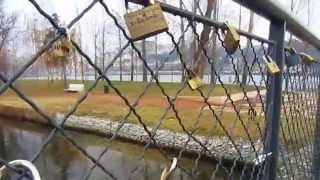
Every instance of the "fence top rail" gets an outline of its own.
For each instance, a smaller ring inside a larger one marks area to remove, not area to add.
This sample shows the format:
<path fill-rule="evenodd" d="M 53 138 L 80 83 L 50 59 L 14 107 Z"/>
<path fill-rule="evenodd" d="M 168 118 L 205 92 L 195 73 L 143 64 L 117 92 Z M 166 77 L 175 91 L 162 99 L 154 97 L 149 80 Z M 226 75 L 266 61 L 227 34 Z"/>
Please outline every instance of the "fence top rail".
<path fill-rule="evenodd" d="M 193 20 L 197 22 L 203 23 L 208 25 L 213 26 L 220 29 L 226 29 L 226 27 L 224 23 L 218 22 L 213 20 L 213 19 L 199 15 L 193 13 L 189 11 L 183 10 L 174 6 L 164 3 L 160 3 L 161 6 L 163 10 L 164 11 L 174 15 L 178 15 L 182 17 L 186 18 L 190 20 Z M 237 30 L 239 34 L 258 41 L 272 45 L 276 43 L 275 42 L 258 36 L 238 29 Z"/>
<path fill-rule="evenodd" d="M 316 47 L 318 49 L 320 49 L 320 42 L 319 38 L 306 27 L 296 18 L 295 18 L 293 14 L 285 9 L 281 4 L 275 0 L 233 0 L 236 2 L 245 6 L 250 9 L 254 11 L 258 14 L 263 16 L 271 20 L 278 21 L 285 21 L 287 25 L 288 30 L 296 36 L 301 39 Z"/>

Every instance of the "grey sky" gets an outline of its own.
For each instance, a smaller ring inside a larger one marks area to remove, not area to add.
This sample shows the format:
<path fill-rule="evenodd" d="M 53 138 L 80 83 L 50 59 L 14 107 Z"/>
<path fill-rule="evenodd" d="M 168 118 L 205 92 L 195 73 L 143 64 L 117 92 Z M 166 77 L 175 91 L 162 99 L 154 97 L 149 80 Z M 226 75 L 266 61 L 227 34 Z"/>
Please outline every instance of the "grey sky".
<path fill-rule="evenodd" d="M 117 48 L 117 29 L 113 24 L 110 17 L 106 16 L 101 6 L 97 3 L 92 10 L 85 15 L 75 27 L 81 27 L 83 33 L 83 37 L 87 42 L 85 45 L 87 49 L 91 49 L 92 45 L 92 35 L 96 28 L 101 28 L 103 23 L 105 23 L 108 30 L 108 43 L 110 44 L 109 48 L 111 52 Z M 51 14 L 55 12 L 58 13 L 63 21 L 69 22 L 77 15 L 77 11 L 80 12 L 93 0 L 37 0 L 37 1 L 45 11 Z M 27 17 L 32 18 L 41 17 L 28 0 L 5 0 L 7 10 L 11 12 L 16 12 L 19 16 L 20 20 Z M 228 21 L 238 27 L 239 11 L 239 5 L 230 0 L 220 0 L 222 4 L 220 12 L 220 21 Z M 320 14 L 318 10 L 320 9 L 320 0 L 310 0 L 311 4 L 311 18 L 310 29 L 320 37 L 320 23 L 317 19 Z M 269 22 L 263 18 L 255 16 L 255 24 L 254 33 L 261 36 L 266 37 L 268 36 L 269 26 Z M 120 18 L 123 24 L 123 15 L 125 12 L 124 4 L 123 0 L 105 0 L 106 3 L 115 14 Z M 301 0 L 300 7 L 296 7 L 295 11 L 298 11 L 297 18 L 307 26 L 307 0 Z M 179 34 L 179 25 L 174 22 L 179 22 L 179 18 L 169 16 L 170 30 Z M 243 24 L 242 29 L 246 30 L 249 18 L 249 11 L 243 8 Z M 278 0 L 285 8 L 289 10 L 291 0 Z M 192 0 L 185 0 L 184 2 L 189 9 L 191 9 Z M 165 36 L 161 36 L 160 43 L 165 43 L 170 40 Z M 167 0 L 167 3 L 178 5 L 178 0 Z"/>

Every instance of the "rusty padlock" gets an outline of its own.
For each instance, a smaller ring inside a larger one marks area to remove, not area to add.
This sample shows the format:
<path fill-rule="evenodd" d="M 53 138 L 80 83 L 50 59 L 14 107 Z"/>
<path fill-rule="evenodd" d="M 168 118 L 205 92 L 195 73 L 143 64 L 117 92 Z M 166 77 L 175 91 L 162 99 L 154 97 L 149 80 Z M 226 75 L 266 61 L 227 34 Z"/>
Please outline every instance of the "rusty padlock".
<path fill-rule="evenodd" d="M 305 53 L 300 53 L 300 55 L 302 59 L 303 63 L 308 64 L 308 65 L 312 64 L 316 62 L 316 59 L 313 57 Z"/>
<path fill-rule="evenodd" d="M 280 70 L 278 66 L 269 55 L 265 55 L 267 56 L 263 56 L 263 60 L 265 61 L 267 70 L 271 75 L 272 73 L 272 75 L 280 72 Z"/>
<path fill-rule="evenodd" d="M 125 20 L 132 39 L 135 40 L 139 40 L 144 39 L 157 34 L 164 32 L 168 30 L 168 25 L 160 5 L 159 3 L 150 2 L 149 0 L 148 6 L 140 10 L 132 12 L 125 14 Z"/>
<path fill-rule="evenodd" d="M 203 80 L 199 77 L 195 75 L 191 76 L 193 77 L 188 78 L 188 83 L 189 87 L 193 90 L 195 90 L 203 86 L 204 84 Z"/>
<path fill-rule="evenodd" d="M 301 56 L 298 54 L 297 53 L 295 49 L 291 47 L 292 48 L 285 49 L 285 51 L 287 55 L 285 59 L 285 60 L 287 67 L 290 67 L 295 66 L 299 64 L 301 64 Z"/>
<path fill-rule="evenodd" d="M 227 31 L 226 35 L 225 36 L 224 43 L 226 50 L 228 54 L 233 54 L 238 49 L 240 42 L 240 36 L 235 28 L 231 26 L 226 23 L 225 24 Z"/>

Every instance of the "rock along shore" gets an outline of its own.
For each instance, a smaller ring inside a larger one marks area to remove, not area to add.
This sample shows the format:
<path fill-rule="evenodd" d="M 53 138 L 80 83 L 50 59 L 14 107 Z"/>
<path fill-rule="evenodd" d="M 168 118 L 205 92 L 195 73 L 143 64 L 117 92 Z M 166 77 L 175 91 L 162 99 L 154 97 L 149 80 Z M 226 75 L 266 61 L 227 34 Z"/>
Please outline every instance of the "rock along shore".
<path fill-rule="evenodd" d="M 158 129 L 154 135 L 157 146 L 167 149 L 178 151 L 184 149 L 186 153 L 197 155 L 200 153 L 206 157 L 212 159 L 222 159 L 222 161 L 227 161 L 232 162 L 236 159 L 240 164 L 247 163 L 245 164 L 253 165 L 256 155 L 249 141 L 243 140 L 236 140 L 235 142 L 239 151 L 241 152 L 242 159 L 241 160 L 238 152 L 230 140 L 226 137 L 210 137 L 194 135 L 193 137 L 199 142 L 197 142 L 185 133 L 178 132 L 162 129 Z M 128 140 L 143 144 L 148 144 L 150 140 L 149 136 L 141 125 L 126 123 L 118 130 L 121 123 L 105 119 L 83 116 L 85 117 L 74 116 L 70 116 L 64 125 L 64 128 L 68 129 L 84 131 L 107 136 L 113 136 L 117 131 L 117 138 Z M 0 116 L 26 121 L 30 121 L 50 125 L 47 121 L 35 112 L 31 110 L 0 105 Z M 51 114 L 56 125 L 60 126 L 64 115 L 62 114 Z M 262 147 L 261 141 L 253 142 L 256 151 L 261 151 Z M 148 127 L 149 132 L 153 132 L 152 128 Z M 203 150 L 205 145 L 207 151 Z M 152 140 L 150 145 L 153 145 Z"/>

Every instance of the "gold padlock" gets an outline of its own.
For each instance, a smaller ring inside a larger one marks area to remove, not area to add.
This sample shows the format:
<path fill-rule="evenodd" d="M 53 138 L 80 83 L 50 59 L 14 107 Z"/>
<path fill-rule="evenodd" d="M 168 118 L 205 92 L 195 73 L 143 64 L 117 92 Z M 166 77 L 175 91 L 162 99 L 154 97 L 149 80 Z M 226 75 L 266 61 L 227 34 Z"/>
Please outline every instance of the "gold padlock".
<path fill-rule="evenodd" d="M 307 64 L 312 64 L 316 62 L 316 59 L 313 57 L 305 53 L 300 53 L 300 57 L 301 56 L 304 63 Z"/>
<path fill-rule="evenodd" d="M 227 27 L 227 32 L 225 36 L 224 42 L 227 53 L 231 54 L 236 53 L 234 52 L 238 49 L 240 42 L 240 36 L 235 28 L 231 26 L 226 23 L 225 22 L 225 26 Z"/>
<path fill-rule="evenodd" d="M 64 38 L 61 38 L 55 42 L 53 46 L 52 53 L 55 57 L 66 57 L 70 56 L 70 55 L 72 51 L 72 45 L 71 41 L 67 38 L 63 37 Z"/>
<path fill-rule="evenodd" d="M 157 34 L 164 32 L 168 30 L 168 25 L 163 13 L 163 12 L 159 3 L 155 3 L 153 4 L 148 6 L 140 10 L 133 12 L 132 12 L 125 14 L 125 20 L 132 39 L 135 40 L 139 40 L 144 39 Z"/>
<path fill-rule="evenodd" d="M 191 89 L 194 90 L 195 90 L 203 86 L 204 84 L 203 80 L 199 77 L 198 76 L 194 76 L 194 77 L 188 79 L 188 83 Z"/>
<path fill-rule="evenodd" d="M 275 74 L 280 72 L 280 70 L 278 66 L 272 59 L 269 55 L 267 55 L 263 57 L 264 60 L 266 64 L 267 71 L 271 74 Z"/>

